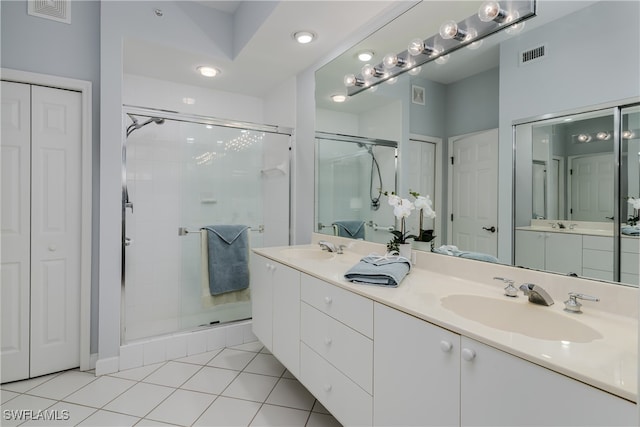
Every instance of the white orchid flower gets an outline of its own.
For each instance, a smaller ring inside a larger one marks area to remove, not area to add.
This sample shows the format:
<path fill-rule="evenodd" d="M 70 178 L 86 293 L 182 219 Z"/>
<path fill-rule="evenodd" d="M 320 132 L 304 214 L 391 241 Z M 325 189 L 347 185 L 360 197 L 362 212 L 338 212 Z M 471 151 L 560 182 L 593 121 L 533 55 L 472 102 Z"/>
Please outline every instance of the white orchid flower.
<path fill-rule="evenodd" d="M 399 204 L 394 207 L 394 215 L 399 219 L 405 218 L 409 216 L 411 212 L 415 207 L 412 202 L 407 199 L 401 199 Z"/>
<path fill-rule="evenodd" d="M 436 214 L 434 210 L 430 207 L 432 206 L 428 206 L 427 208 L 424 208 L 423 213 L 423 217 L 429 219 L 434 219 L 436 218 Z"/>
<path fill-rule="evenodd" d="M 633 208 L 634 209 L 640 209 L 640 198 L 637 198 L 629 197 L 628 202 Z"/>
<path fill-rule="evenodd" d="M 414 204 L 416 209 L 425 209 L 429 207 L 429 205 L 427 197 L 421 196 L 417 196 L 415 201 Z"/>
<path fill-rule="evenodd" d="M 388 196 L 388 201 L 389 205 L 396 207 L 402 203 L 402 199 L 398 196 L 394 194 Z"/>

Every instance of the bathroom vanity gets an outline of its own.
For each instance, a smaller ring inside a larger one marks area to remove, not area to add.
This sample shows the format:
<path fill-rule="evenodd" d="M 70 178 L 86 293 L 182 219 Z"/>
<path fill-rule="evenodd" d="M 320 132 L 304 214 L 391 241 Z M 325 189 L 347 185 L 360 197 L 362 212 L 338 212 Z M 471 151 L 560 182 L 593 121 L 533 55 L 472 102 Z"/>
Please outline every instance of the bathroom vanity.
<path fill-rule="evenodd" d="M 397 289 L 348 283 L 342 275 L 365 254 L 385 252 L 382 244 L 335 239 L 336 243 L 350 244 L 342 255 L 321 251 L 317 245 L 254 249 L 252 256 L 253 292 L 253 331 L 258 338 L 343 425 L 637 425 L 637 289 L 586 281 L 579 291 L 599 296 L 601 303 L 584 303 L 582 315 L 563 312 L 563 302 L 577 279 L 419 252 L 414 267 Z M 530 303 L 525 297 L 511 298 L 503 296 L 503 283 L 493 280 L 494 275 L 508 277 L 519 283 L 526 281 L 543 286 L 556 301 L 550 308 Z"/>

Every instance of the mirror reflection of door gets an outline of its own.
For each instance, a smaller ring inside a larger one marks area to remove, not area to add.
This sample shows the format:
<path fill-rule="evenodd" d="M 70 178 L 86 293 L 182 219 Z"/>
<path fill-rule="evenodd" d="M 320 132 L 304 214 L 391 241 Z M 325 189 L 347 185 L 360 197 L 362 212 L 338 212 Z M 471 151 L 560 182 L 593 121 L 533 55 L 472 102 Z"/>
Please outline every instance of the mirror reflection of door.
<path fill-rule="evenodd" d="M 452 151 L 453 155 L 451 195 L 452 207 L 450 220 L 451 228 L 451 242 L 461 250 L 476 252 L 497 256 L 497 204 L 498 182 L 498 128 L 486 131 L 452 138 Z"/>
<path fill-rule="evenodd" d="M 537 219 L 544 219 L 549 217 L 546 203 L 547 197 L 547 167 L 546 162 L 534 160 L 533 163 L 533 192 L 532 196 L 533 210 L 533 217 Z"/>
<path fill-rule="evenodd" d="M 429 196 L 433 203 L 433 209 L 438 213 L 440 206 L 440 198 L 436 191 L 440 186 L 437 172 L 439 169 L 436 160 L 439 156 L 438 151 L 438 146 L 442 139 L 433 137 L 412 136 L 409 140 L 408 151 L 408 189 L 418 193 L 423 196 Z M 419 234 L 419 214 L 412 215 L 408 219 L 408 229 L 411 234 Z M 423 230 L 439 230 L 440 218 L 437 215 L 436 219 L 423 219 Z M 439 231 L 433 234 L 437 234 L 433 245 L 437 245 L 439 241 Z"/>
<path fill-rule="evenodd" d="M 600 222 L 613 221 L 613 213 L 614 169 L 613 154 L 598 154 L 593 155 L 578 156 L 569 158 L 570 201 L 570 206 L 568 218 L 575 221 L 593 221 Z"/>

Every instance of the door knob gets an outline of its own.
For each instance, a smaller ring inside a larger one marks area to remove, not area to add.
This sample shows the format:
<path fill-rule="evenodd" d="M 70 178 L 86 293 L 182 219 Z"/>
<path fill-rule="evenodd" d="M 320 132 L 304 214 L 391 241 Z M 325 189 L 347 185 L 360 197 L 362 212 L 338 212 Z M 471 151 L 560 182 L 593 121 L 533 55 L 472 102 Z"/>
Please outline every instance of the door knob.
<path fill-rule="evenodd" d="M 492 227 L 482 227 L 483 230 L 490 231 L 488 232 L 495 233 L 496 231 L 496 230 L 495 226 L 490 226 Z"/>

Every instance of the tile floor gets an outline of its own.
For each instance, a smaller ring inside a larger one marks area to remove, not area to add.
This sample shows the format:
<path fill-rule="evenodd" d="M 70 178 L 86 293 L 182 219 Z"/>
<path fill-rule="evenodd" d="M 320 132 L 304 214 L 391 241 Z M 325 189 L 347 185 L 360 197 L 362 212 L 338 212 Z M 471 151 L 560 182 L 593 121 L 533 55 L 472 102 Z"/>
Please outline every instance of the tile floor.
<path fill-rule="evenodd" d="M 247 344 L 137 368 L 99 377 L 93 374 L 73 370 L 0 386 L 2 411 L 0 425 L 5 426 L 164 426 L 276 426 L 340 427 L 339 423 L 326 410 L 259 342 Z"/>

